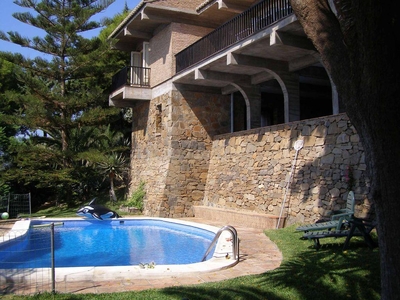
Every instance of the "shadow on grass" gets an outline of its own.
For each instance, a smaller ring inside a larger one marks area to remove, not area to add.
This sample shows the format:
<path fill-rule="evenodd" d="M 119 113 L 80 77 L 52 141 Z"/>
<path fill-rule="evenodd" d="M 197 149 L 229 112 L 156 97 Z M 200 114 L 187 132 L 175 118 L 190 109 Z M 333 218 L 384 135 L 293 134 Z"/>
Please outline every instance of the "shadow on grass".
<path fill-rule="evenodd" d="M 295 251 L 296 254 L 284 259 L 284 261 L 278 269 L 258 275 L 246 276 L 224 281 L 184 287 L 174 287 L 163 289 L 162 293 L 169 296 L 173 299 L 236 299 L 325 299 L 380 299 L 379 253 L 377 249 L 372 250 L 367 247 L 361 239 L 352 240 L 349 250 L 342 252 L 344 239 L 339 239 L 326 242 L 319 251 L 314 250 L 308 241 L 295 242 L 294 247 L 302 246 L 301 251 Z M 290 248 L 287 252 L 290 256 Z M 285 258 L 285 251 L 282 252 Z"/>

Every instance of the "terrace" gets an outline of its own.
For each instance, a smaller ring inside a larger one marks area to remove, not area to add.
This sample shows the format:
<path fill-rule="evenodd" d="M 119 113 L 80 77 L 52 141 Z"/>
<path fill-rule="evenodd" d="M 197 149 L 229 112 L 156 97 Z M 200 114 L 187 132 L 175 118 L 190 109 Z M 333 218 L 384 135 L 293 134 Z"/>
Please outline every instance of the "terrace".
<path fill-rule="evenodd" d="M 329 77 L 320 63 L 320 58 L 318 53 L 307 37 L 292 10 L 289 0 L 263 0 L 235 15 L 227 15 L 225 10 L 220 8 L 215 1 L 210 2 L 210 7 L 198 9 L 199 14 L 191 22 L 195 25 L 218 18 L 220 22 L 222 17 L 217 17 L 219 13 L 232 17 L 205 36 L 175 55 L 175 75 L 171 78 L 174 85 L 180 89 L 216 93 L 224 95 L 228 95 L 258 86 L 261 93 L 276 96 L 280 99 L 278 103 L 285 103 L 280 119 L 285 122 L 295 121 L 301 119 L 339 113 L 337 96 L 330 91 L 331 83 Z M 135 100 L 151 100 L 150 70 L 138 67 L 126 67 L 113 77 L 113 92 L 110 96 L 110 104 L 118 106 L 130 106 Z M 323 113 L 313 115 L 299 115 L 300 107 L 297 99 L 300 92 L 302 99 L 314 99 L 306 105 L 313 108 L 316 103 L 325 103 Z M 166 19 L 154 18 L 152 30 Z M 289 91 L 287 87 L 296 83 L 300 85 L 300 89 Z M 119 48 L 128 48 L 126 42 L 120 43 Z M 171 19 L 181 18 L 181 15 L 170 15 Z M 258 125 L 248 123 L 247 129 Z M 143 32 L 141 37 L 137 37 L 137 41 L 143 41 Z M 128 41 L 121 37 L 120 41 Z M 131 42 L 135 39 L 130 37 Z"/>

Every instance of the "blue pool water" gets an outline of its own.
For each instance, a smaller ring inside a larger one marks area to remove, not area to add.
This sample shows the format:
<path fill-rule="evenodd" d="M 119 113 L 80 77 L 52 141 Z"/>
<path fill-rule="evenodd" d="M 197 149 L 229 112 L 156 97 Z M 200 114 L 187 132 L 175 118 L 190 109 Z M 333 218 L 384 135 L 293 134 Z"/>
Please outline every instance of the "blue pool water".
<path fill-rule="evenodd" d="M 153 262 L 157 265 L 174 264 L 189 264 L 201 261 L 215 234 L 210 231 L 186 225 L 151 219 L 142 219 L 128 220 L 119 219 L 106 221 L 92 220 L 83 220 L 63 221 L 63 225 L 55 227 L 55 267 L 103 266 L 126 266 L 143 264 Z M 31 228 L 26 235 L 21 238 L 0 244 L 0 268 L 38 268 L 51 266 L 50 245 L 50 228 Z M 49 224 L 49 221 L 32 221 L 31 225 Z M 213 250 L 207 258 L 212 257 Z"/>

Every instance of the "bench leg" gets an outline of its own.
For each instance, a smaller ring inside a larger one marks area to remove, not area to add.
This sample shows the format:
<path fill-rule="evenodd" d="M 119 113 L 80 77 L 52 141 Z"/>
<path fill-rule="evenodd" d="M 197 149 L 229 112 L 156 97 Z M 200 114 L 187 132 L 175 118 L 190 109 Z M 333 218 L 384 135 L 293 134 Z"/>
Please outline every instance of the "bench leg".
<path fill-rule="evenodd" d="M 354 232 L 357 226 L 353 223 L 352 222 L 349 233 L 346 238 L 343 248 L 343 252 L 344 251 L 349 247 L 350 240 L 354 234 Z"/>
<path fill-rule="evenodd" d="M 345 242 L 343 249 L 343 251 L 347 249 L 349 245 L 350 241 L 350 240 L 354 234 L 355 229 L 357 228 L 361 233 L 363 237 L 365 242 L 371 250 L 372 249 L 378 246 L 377 245 L 373 240 L 371 236 L 367 231 L 365 227 L 362 223 L 360 224 L 352 223 L 350 230 Z"/>
<path fill-rule="evenodd" d="M 321 245 L 320 244 L 319 238 L 315 238 L 313 239 L 314 241 L 314 247 L 316 250 L 320 249 Z"/>

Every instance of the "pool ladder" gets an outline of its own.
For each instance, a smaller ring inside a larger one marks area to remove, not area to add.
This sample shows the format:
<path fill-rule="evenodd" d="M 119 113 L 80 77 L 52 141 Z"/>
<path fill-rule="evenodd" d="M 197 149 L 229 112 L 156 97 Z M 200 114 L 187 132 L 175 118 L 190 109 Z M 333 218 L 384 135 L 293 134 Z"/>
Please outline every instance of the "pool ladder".
<path fill-rule="evenodd" d="M 214 238 L 212 242 L 207 250 L 204 255 L 202 261 L 204 261 L 218 240 L 218 239 L 222 233 L 222 232 L 226 230 L 230 232 L 232 236 L 233 256 L 238 263 L 239 259 L 239 241 L 236 229 L 233 226 L 227 225 L 219 229 Z"/>

